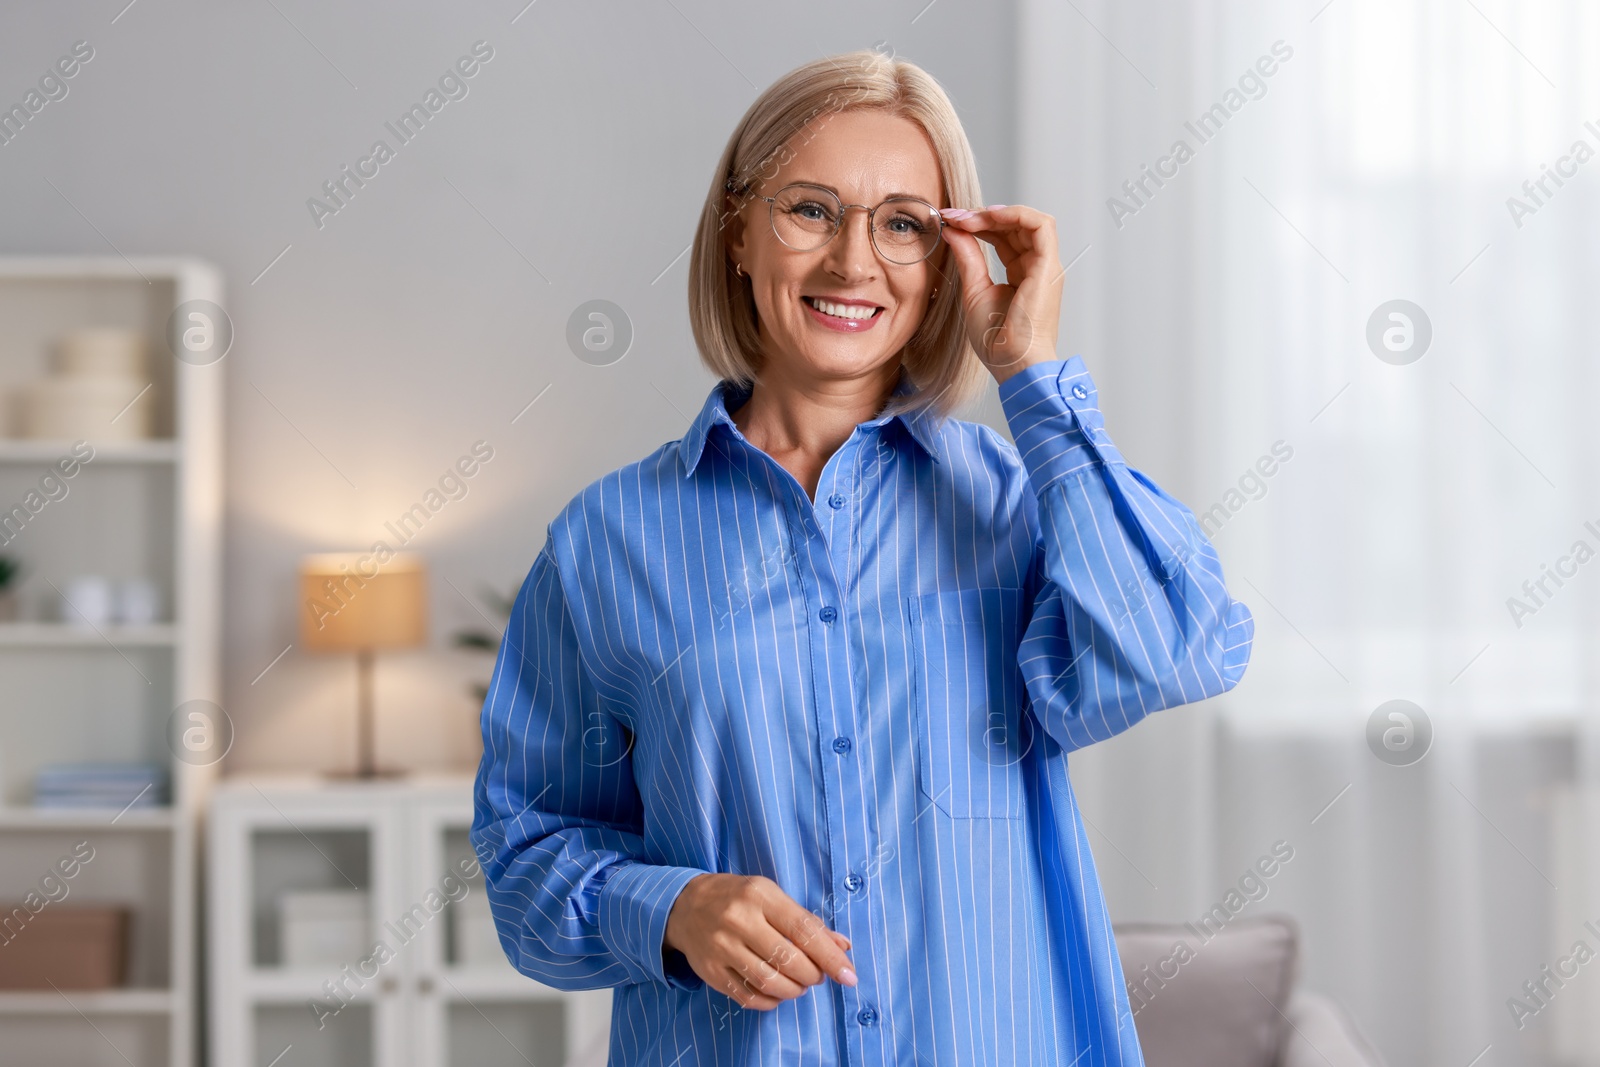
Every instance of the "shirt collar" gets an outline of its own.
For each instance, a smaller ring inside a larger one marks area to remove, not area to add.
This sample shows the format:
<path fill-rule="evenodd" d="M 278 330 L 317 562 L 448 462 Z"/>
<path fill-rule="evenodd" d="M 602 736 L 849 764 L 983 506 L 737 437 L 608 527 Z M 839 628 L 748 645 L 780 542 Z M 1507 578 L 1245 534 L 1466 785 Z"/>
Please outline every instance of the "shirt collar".
<path fill-rule="evenodd" d="M 722 379 L 712 387 L 699 413 L 679 442 L 679 453 L 687 476 L 693 473 L 703 453 L 710 435 L 717 423 L 726 424 L 735 435 L 739 434 L 729 412 L 731 408 L 735 410 L 745 402 L 751 390 L 747 384 Z M 881 416 L 862 423 L 863 427 L 876 427 L 896 421 L 918 445 L 937 463 L 941 459 L 936 415 L 926 407 L 911 412 L 888 416 Z M 892 395 L 901 396 L 915 391 L 904 366 Z"/>

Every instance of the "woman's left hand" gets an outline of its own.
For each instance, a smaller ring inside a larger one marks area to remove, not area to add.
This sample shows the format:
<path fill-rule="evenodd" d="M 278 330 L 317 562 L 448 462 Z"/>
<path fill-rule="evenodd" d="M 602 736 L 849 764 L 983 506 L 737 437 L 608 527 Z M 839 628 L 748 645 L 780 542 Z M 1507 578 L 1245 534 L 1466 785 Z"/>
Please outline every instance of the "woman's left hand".
<path fill-rule="evenodd" d="M 945 235 L 961 276 L 964 310 L 970 340 L 978 355 L 999 382 L 1031 364 L 1057 359 L 1055 351 L 1065 270 L 1060 265 L 1054 216 L 1022 205 L 998 205 L 978 210 L 944 209 Z M 993 244 L 1006 271 L 1006 283 L 993 283 L 979 240 Z"/>

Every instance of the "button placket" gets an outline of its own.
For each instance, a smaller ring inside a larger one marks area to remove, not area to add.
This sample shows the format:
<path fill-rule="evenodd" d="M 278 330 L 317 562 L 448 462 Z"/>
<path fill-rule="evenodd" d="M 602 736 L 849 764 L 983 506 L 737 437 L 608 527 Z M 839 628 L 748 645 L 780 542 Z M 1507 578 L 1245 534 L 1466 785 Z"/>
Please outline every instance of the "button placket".
<path fill-rule="evenodd" d="M 806 592 L 812 650 L 812 670 L 818 749 L 831 754 L 821 780 L 827 797 L 827 846 L 823 862 L 831 880 L 822 909 L 830 926 L 866 930 L 872 923 L 866 871 L 861 862 L 863 844 L 851 827 L 874 823 L 868 768 L 853 765 L 862 757 L 856 750 L 865 693 L 860 671 L 851 666 L 850 599 L 855 577 L 848 571 L 854 566 L 862 456 L 880 435 L 857 433 L 844 443 L 825 468 L 805 517 Z M 878 1024 L 877 1010 L 861 998 L 871 982 L 876 961 L 860 950 L 853 959 L 862 985 L 845 991 L 847 1005 L 855 1001 L 855 1019 L 867 1028 Z"/>
<path fill-rule="evenodd" d="M 863 434 L 859 429 L 846 440 L 829 460 L 820 478 L 812 511 L 817 521 L 826 532 L 828 548 L 835 572 L 844 590 L 853 588 L 852 558 L 855 554 L 856 516 L 853 508 L 861 454 L 868 440 L 876 434 Z"/>
<path fill-rule="evenodd" d="M 836 754 L 823 774 L 828 830 L 824 861 L 831 869 L 831 889 L 819 909 L 833 926 L 843 918 L 847 900 L 858 901 L 855 895 L 866 879 L 851 867 L 853 843 L 845 827 L 862 822 L 862 809 L 867 799 L 858 769 L 841 759 L 854 753 L 858 706 L 862 697 L 855 685 L 859 672 L 849 666 L 851 652 L 845 614 L 847 604 L 832 544 L 850 513 L 845 509 L 811 506 L 797 524 L 795 535 L 804 570 L 801 583 L 807 601 L 814 701 L 814 722 L 819 748 Z M 818 490 L 818 499 L 824 506 L 833 493 L 823 496 L 831 482 L 827 470 Z M 861 957 L 855 964 L 864 982 L 872 962 Z"/>

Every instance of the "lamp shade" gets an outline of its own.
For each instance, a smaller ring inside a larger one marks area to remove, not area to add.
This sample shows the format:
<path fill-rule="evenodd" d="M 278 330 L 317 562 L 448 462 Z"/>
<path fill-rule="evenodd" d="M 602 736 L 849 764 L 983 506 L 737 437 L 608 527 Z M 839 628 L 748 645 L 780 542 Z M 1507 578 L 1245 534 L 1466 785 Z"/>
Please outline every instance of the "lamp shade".
<path fill-rule="evenodd" d="M 400 554 L 379 566 L 371 554 L 333 553 L 305 556 L 300 566 L 300 634 L 302 647 L 313 652 L 347 652 L 422 645 L 427 639 L 427 579 L 425 566 L 418 557 Z"/>

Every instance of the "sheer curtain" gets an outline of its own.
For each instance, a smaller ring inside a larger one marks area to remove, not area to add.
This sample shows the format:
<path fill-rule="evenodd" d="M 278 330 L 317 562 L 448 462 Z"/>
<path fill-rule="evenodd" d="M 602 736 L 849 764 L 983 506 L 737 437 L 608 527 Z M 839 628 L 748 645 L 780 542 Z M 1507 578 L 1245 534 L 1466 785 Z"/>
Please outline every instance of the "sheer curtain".
<path fill-rule="evenodd" d="M 1578 941 L 1600 954 L 1596 613 L 1600 553 L 1600 433 L 1595 418 L 1600 156 L 1600 8 L 1588 3 L 1312 1 L 1301 6 L 1023 1 L 1019 9 L 1021 198 L 1056 214 L 1068 273 L 1062 351 L 1081 352 L 1101 383 L 1109 425 L 1128 457 L 1200 514 L 1259 630 L 1250 672 L 1236 691 L 1210 705 L 1165 713 L 1111 742 L 1074 755 L 1073 771 L 1115 918 L 1193 920 L 1223 897 L 1254 859 L 1286 841 L 1295 857 L 1246 910 L 1291 913 L 1304 931 L 1302 984 L 1340 999 L 1392 1064 L 1600 1063 L 1600 963 L 1574 959 Z"/>

